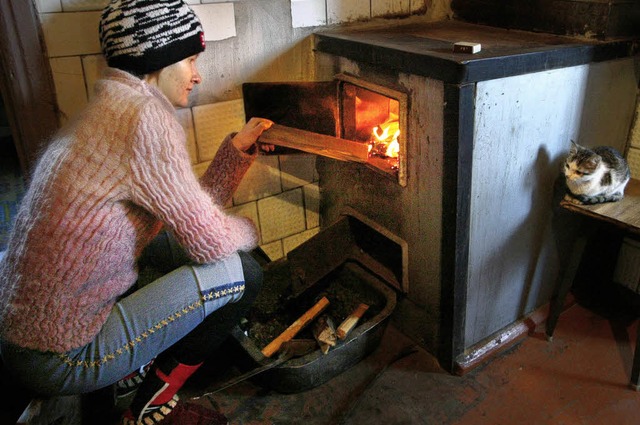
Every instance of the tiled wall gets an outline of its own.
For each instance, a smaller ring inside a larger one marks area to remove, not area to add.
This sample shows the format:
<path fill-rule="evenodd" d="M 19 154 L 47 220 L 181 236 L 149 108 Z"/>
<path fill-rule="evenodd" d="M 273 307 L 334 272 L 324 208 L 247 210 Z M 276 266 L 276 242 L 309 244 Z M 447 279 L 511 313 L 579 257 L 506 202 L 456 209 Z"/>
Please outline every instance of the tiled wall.
<path fill-rule="evenodd" d="M 178 110 L 177 114 L 188 135 L 188 146 L 195 173 L 201 176 L 225 135 L 240 128 L 245 120 L 240 84 L 249 81 L 277 81 L 314 80 L 313 58 L 308 36 L 319 26 L 332 25 L 381 17 L 427 13 L 426 4 L 436 13 L 448 14 L 450 0 L 305 0 L 278 1 L 250 0 L 236 1 L 202 0 L 187 0 L 201 20 L 204 28 L 207 48 L 199 60 L 200 71 L 205 81 L 192 95 L 190 107 Z M 272 260 L 276 260 L 319 231 L 319 195 L 314 155 L 300 154 L 283 156 L 260 156 L 245 177 L 228 208 L 231 212 L 251 218 L 259 227 L 262 247 Z M 97 29 L 101 11 L 109 0 L 36 0 L 56 90 L 61 122 L 65 122 L 79 111 L 91 97 L 94 83 L 106 64 L 100 53 Z"/>
<path fill-rule="evenodd" d="M 640 179 L 640 97 L 639 99 L 636 108 L 634 123 L 630 132 L 629 141 L 629 149 L 627 154 L 627 158 L 631 169 L 632 177 L 636 179 Z"/>

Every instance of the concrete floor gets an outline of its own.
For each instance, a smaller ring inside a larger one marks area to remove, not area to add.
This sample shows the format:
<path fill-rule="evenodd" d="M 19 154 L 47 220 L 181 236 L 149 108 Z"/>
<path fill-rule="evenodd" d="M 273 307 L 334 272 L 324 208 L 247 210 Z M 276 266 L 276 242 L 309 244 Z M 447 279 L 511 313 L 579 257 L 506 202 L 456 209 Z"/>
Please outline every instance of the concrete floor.
<path fill-rule="evenodd" d="M 420 349 L 392 326 L 388 326 L 384 338 L 376 351 L 355 366 L 321 386 L 300 394 L 283 395 L 264 390 L 248 382 L 195 401 L 218 408 L 228 416 L 232 424 L 294 424 L 301 423 L 322 425 L 347 424 L 353 425 L 376 424 L 483 424 L 500 425 L 525 424 L 637 424 L 640 407 L 640 395 L 628 387 L 635 337 L 635 323 L 621 318 L 606 318 L 579 305 L 575 305 L 562 314 L 553 341 L 548 343 L 541 328 L 515 347 L 461 377 L 451 375 L 440 369 L 432 356 Z"/>
<path fill-rule="evenodd" d="M 281 394 L 245 381 L 220 392 L 209 394 L 223 382 L 240 373 L 235 368 L 226 366 L 228 359 L 220 362 L 220 368 L 201 368 L 181 391 L 182 398 L 217 409 L 227 415 L 232 425 L 276 424 L 353 425 L 383 424 L 388 425 L 413 424 L 508 425 L 519 424 L 610 425 L 637 424 L 640 407 L 640 394 L 628 387 L 637 323 L 623 308 L 612 314 L 577 302 L 561 315 L 553 340 L 548 343 L 541 325 L 515 346 L 462 376 L 453 376 L 442 370 L 432 356 L 418 347 L 392 325 L 387 326 L 380 344 L 369 356 L 329 381 L 310 390 L 293 394 Z M 116 413 L 102 409 L 96 400 L 84 399 L 85 418 L 81 423 L 95 425 L 115 425 L 118 421 Z M 70 413 L 68 421 L 34 421 L 30 424 L 79 424 Z"/>

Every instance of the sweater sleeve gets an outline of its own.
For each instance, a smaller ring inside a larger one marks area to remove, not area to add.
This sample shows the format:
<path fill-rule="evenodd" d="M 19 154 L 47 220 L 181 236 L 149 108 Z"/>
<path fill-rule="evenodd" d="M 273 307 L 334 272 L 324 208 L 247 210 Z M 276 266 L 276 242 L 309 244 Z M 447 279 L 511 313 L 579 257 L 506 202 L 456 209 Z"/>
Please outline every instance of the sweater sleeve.
<path fill-rule="evenodd" d="M 225 205 L 230 201 L 232 196 L 246 172 L 257 156 L 257 148 L 250 154 L 243 152 L 234 147 L 231 141 L 235 133 L 232 133 L 225 138 L 215 156 L 202 176 L 200 181 L 203 186 L 216 201 L 221 205 Z"/>
<path fill-rule="evenodd" d="M 250 250 L 257 245 L 258 237 L 255 225 L 247 218 L 231 215 L 225 212 L 220 203 L 216 203 L 200 184 L 192 170 L 185 146 L 185 137 L 183 129 L 171 113 L 158 104 L 151 102 L 142 107 L 133 135 L 130 164 L 131 170 L 132 200 L 149 211 L 161 220 L 169 229 L 191 257 L 198 262 L 203 263 L 223 258 L 238 250 Z M 232 180 L 239 176 L 231 174 L 226 177 Z M 230 181 L 229 186 L 237 186 L 238 182 Z"/>

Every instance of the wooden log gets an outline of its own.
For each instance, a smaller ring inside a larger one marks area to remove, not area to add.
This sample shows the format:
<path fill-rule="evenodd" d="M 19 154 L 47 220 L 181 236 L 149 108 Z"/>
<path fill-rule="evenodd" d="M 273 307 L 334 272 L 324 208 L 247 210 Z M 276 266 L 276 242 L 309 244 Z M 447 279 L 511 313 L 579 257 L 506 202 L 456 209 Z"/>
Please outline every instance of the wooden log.
<path fill-rule="evenodd" d="M 333 321 L 330 316 L 324 314 L 315 321 L 313 325 L 313 335 L 315 339 L 320 347 L 323 354 L 327 354 L 330 348 L 335 346 L 337 342 L 336 330 Z"/>
<path fill-rule="evenodd" d="M 367 162 L 369 154 L 369 148 L 367 143 L 338 138 L 280 125 L 274 124 L 272 127 L 262 133 L 258 140 L 263 143 L 291 148 L 344 161 Z"/>
<path fill-rule="evenodd" d="M 345 339 L 347 335 L 351 332 L 358 322 L 362 317 L 369 307 L 367 304 L 361 303 L 339 326 L 336 332 L 337 336 L 341 339 Z"/>
<path fill-rule="evenodd" d="M 262 354 L 266 357 L 270 357 L 279 350 L 283 343 L 290 340 L 309 323 L 315 319 L 329 304 L 329 301 L 325 296 L 312 307 L 308 310 L 284 331 L 267 345 L 267 346 L 262 349 Z"/>

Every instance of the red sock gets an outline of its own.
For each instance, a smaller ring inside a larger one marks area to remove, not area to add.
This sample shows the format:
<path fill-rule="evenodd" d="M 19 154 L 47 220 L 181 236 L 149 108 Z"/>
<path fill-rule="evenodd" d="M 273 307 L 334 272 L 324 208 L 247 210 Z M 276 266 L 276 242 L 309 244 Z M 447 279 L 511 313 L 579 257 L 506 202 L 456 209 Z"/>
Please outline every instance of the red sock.
<path fill-rule="evenodd" d="M 156 376 L 165 384 L 155 395 L 150 401 L 149 405 L 160 405 L 168 402 L 184 384 L 189 377 L 202 365 L 202 363 L 192 366 L 178 363 L 176 367 L 167 375 L 163 373 L 160 369 L 156 368 L 155 371 Z"/>

